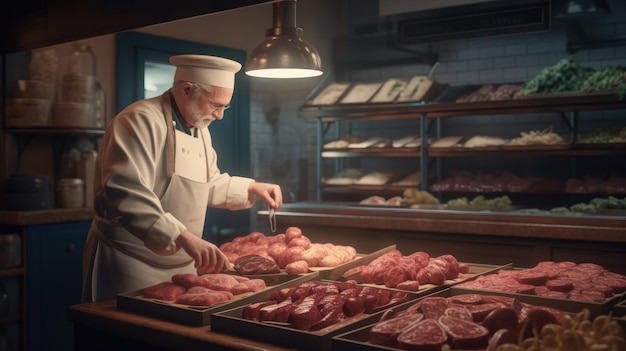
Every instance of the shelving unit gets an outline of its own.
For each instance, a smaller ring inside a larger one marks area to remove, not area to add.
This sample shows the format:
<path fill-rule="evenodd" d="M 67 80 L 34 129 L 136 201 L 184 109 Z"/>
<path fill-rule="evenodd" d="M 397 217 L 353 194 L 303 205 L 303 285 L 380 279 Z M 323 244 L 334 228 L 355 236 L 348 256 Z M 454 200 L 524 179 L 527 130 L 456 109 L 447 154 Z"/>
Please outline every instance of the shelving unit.
<path fill-rule="evenodd" d="M 17 169 L 19 169 L 19 164 L 23 152 L 33 140 L 34 138 L 47 137 L 51 138 L 51 143 L 55 168 L 55 174 L 58 174 L 59 166 L 61 159 L 62 153 L 70 141 L 74 138 L 84 136 L 96 138 L 104 135 L 105 129 L 87 128 L 66 128 L 44 127 L 33 127 L 31 128 L 5 128 L 4 131 L 9 134 L 14 136 L 16 140 L 18 154 L 17 155 L 18 165 Z M 98 148 L 96 144 L 96 149 Z"/>
<path fill-rule="evenodd" d="M 615 93 L 596 93 L 586 94 L 578 93 L 544 94 L 526 98 L 498 101 L 470 102 L 457 103 L 450 96 L 460 96 L 463 90 L 458 87 L 447 87 L 433 102 L 425 103 L 366 104 L 360 105 L 304 106 L 299 109 L 300 117 L 315 119 L 318 124 L 318 194 L 317 201 L 325 201 L 328 193 L 336 194 L 341 192 L 352 195 L 359 194 L 364 198 L 371 195 L 384 193 L 401 195 L 404 188 L 390 185 L 374 186 L 330 186 L 323 184 L 323 160 L 335 159 L 339 164 L 346 159 L 361 158 L 406 158 L 415 164 L 419 163 L 422 178 L 420 188 L 426 191 L 429 187 L 429 174 L 436 170 L 439 177 L 440 161 L 449 158 L 479 158 L 508 157 L 523 158 L 562 157 L 600 156 L 617 157 L 626 155 L 626 148 L 624 144 L 614 145 L 610 144 L 594 145 L 576 143 L 579 132 L 579 113 L 583 111 L 595 111 L 621 109 L 626 109 L 626 100 L 620 100 Z M 441 137 L 442 121 L 449 118 L 470 118 L 478 116 L 486 116 L 527 114 L 531 115 L 540 113 L 555 113 L 564 122 L 571 136 L 568 144 L 512 148 L 487 147 L 483 149 L 449 148 L 441 149 L 429 148 L 427 142 L 428 138 L 435 139 Z M 349 149 L 333 150 L 322 149 L 331 125 L 361 121 L 393 121 L 415 119 L 419 120 L 419 128 L 411 132 L 421 137 L 422 143 L 421 147 L 410 150 L 387 148 L 364 150 L 353 150 Z"/>

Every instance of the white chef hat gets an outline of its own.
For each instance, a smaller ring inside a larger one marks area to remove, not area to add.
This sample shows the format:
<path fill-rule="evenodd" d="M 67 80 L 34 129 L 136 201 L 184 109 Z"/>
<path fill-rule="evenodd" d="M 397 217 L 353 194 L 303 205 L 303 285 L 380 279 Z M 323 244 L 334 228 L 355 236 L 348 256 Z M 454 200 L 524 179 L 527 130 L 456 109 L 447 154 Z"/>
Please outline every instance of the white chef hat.
<path fill-rule="evenodd" d="M 169 62 L 177 67 L 173 81 L 186 81 L 205 84 L 219 87 L 234 88 L 235 73 L 241 69 L 241 64 L 232 60 L 214 56 L 200 55 L 179 55 L 170 57 Z"/>

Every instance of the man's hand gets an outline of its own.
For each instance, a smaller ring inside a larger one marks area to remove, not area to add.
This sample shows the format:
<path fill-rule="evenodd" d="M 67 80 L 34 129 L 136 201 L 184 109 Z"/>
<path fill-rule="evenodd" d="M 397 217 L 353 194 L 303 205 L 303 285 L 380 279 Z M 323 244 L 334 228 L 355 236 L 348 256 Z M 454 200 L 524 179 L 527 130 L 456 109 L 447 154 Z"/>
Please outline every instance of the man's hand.
<path fill-rule="evenodd" d="M 220 273 L 229 263 L 227 258 L 217 246 L 185 230 L 176 240 L 176 244 L 182 247 L 185 251 L 195 262 L 195 267 L 199 273 Z"/>
<path fill-rule="evenodd" d="M 269 183 L 260 183 L 254 182 L 250 184 L 250 185 L 248 190 L 249 194 L 257 196 L 264 200 L 269 206 L 271 208 L 275 210 L 279 210 L 283 204 L 281 187 L 277 185 Z"/>

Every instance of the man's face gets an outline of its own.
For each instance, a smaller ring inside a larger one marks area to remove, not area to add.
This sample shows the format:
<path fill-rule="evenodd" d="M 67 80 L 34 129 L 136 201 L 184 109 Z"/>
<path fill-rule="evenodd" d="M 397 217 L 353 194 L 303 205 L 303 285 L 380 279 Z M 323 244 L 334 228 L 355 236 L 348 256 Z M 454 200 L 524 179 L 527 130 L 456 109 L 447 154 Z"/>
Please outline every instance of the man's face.
<path fill-rule="evenodd" d="M 206 127 L 214 120 L 221 120 L 223 117 L 225 109 L 228 107 L 233 95 L 233 89 L 218 87 L 214 87 L 211 92 L 199 90 L 195 93 L 191 89 L 185 108 L 186 113 L 184 117 L 188 125 L 198 128 L 202 128 Z"/>

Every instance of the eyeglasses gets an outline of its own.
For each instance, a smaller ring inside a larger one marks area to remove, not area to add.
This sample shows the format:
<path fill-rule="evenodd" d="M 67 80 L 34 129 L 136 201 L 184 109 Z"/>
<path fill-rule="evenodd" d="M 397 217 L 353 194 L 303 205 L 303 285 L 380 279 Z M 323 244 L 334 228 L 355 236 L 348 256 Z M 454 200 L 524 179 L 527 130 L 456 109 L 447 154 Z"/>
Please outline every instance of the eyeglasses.
<path fill-rule="evenodd" d="M 211 101 L 207 99 L 207 102 L 216 110 L 220 110 L 224 111 L 230 108 L 231 106 L 230 104 L 222 105 L 217 105 Z"/>

